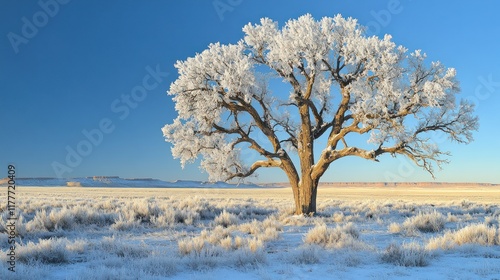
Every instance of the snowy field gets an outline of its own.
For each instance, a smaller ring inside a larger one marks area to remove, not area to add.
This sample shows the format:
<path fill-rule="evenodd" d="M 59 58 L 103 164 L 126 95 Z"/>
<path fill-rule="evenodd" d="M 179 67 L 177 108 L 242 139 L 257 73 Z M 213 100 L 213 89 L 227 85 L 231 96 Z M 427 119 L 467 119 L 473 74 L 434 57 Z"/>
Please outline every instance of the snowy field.
<path fill-rule="evenodd" d="M 321 188 L 318 197 L 318 216 L 310 218 L 293 215 L 291 190 L 287 188 L 258 189 L 254 188 L 218 189 L 192 188 L 81 188 L 59 187 L 21 187 L 16 191 L 18 240 L 20 244 L 15 251 L 17 260 L 15 273 L 8 271 L 7 260 L 6 204 L 1 205 L 2 218 L 0 229 L 1 256 L 0 279 L 268 279 L 500 279 L 500 191 L 499 187 L 453 188 L 375 188 L 363 187 Z"/>

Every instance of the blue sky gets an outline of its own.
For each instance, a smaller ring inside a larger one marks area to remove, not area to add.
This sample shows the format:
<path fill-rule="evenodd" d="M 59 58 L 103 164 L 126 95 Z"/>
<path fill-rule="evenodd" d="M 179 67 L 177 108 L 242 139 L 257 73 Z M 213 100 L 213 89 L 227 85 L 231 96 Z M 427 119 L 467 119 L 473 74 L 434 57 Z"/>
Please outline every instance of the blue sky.
<path fill-rule="evenodd" d="M 1 26 L 0 63 L 0 178 L 7 174 L 7 164 L 15 163 L 19 177 L 74 177 L 100 175 L 116 175 L 127 178 L 150 177 L 168 180 L 186 179 L 206 180 L 207 176 L 193 164 L 181 170 L 179 161 L 172 158 L 169 145 L 162 139 L 161 127 L 175 118 L 174 104 L 166 91 L 177 75 L 173 64 L 204 50 L 211 42 L 234 43 L 243 37 L 241 29 L 248 22 L 257 23 L 261 17 L 269 17 L 281 23 L 309 12 L 316 18 L 338 14 L 358 18 L 361 24 L 368 25 L 372 34 L 391 34 L 395 42 L 411 50 L 422 49 L 431 60 L 441 60 L 447 67 L 456 67 L 462 90 L 461 97 L 470 99 L 477 104 L 481 127 L 472 144 L 464 145 L 442 143 L 442 149 L 452 151 L 451 163 L 435 174 L 437 181 L 460 182 L 466 181 L 500 183 L 500 155 L 498 122 L 500 118 L 500 71 L 498 1 L 462 2 L 458 5 L 451 2 L 398 0 L 384 1 L 267 1 L 233 0 L 205 1 L 48 1 L 7 1 L 0 2 Z M 340 160 L 332 165 L 322 181 L 431 181 L 432 177 L 402 158 L 384 156 L 379 163 L 354 158 Z M 255 181 L 286 181 L 285 175 L 277 168 L 263 171 Z M 70 151 L 80 151 L 77 157 Z"/>

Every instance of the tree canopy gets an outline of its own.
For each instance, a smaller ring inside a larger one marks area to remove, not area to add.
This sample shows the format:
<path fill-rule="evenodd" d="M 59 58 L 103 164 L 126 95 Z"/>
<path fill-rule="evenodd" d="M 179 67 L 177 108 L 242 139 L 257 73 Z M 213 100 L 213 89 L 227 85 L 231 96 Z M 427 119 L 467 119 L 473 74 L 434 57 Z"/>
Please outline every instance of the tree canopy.
<path fill-rule="evenodd" d="M 478 126 L 478 118 L 473 115 L 474 106 L 463 100 L 457 102 L 456 95 L 460 91 L 455 69 L 446 67 L 439 62 L 428 62 L 424 53 L 419 50 L 410 52 L 402 46 L 397 46 L 387 34 L 383 38 L 365 35 L 365 30 L 356 20 L 339 15 L 316 20 L 308 14 L 292 20 L 280 28 L 277 22 L 264 17 L 258 25 L 250 23 L 243 27 L 244 39 L 234 44 L 212 44 L 202 52 L 175 64 L 180 76 L 171 84 L 169 94 L 173 96 L 178 117 L 162 129 L 166 141 L 171 143 L 173 156 L 180 159 L 182 165 L 193 162 L 201 155 L 201 166 L 209 175 L 209 180 L 226 180 L 251 176 L 258 168 L 271 167 L 280 168 L 287 174 L 297 199 L 302 185 L 315 185 L 333 161 L 348 156 L 355 156 L 375 161 L 384 153 L 405 156 L 432 174 L 434 166 L 446 162 L 446 153 L 430 140 L 430 132 L 439 131 L 446 134 L 453 142 L 468 143 L 473 140 L 472 133 Z M 354 136 L 365 137 L 369 147 L 348 145 L 346 138 Z M 258 156 L 252 161 L 239 157 L 242 149 L 252 149 Z M 320 154 L 315 159 L 314 150 L 319 139 L 324 139 Z M 284 86 L 274 86 L 277 81 L 285 82 Z"/>

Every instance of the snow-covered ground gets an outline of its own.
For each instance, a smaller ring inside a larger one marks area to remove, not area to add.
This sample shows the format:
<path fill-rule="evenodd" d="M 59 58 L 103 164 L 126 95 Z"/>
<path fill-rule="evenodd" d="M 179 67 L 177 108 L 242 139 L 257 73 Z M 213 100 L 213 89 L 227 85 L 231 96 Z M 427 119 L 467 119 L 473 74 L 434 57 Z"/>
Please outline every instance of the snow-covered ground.
<path fill-rule="evenodd" d="M 368 188 L 329 188 L 320 192 L 318 200 L 318 216 L 310 218 L 292 215 L 291 190 L 280 188 L 269 189 L 161 188 L 154 189 L 30 187 L 19 187 L 16 194 L 18 245 L 15 251 L 17 260 L 15 274 L 7 270 L 8 237 L 6 227 L 8 214 L 5 204 L 0 205 L 2 215 L 0 231 L 1 256 L 0 279 L 288 279 L 500 279 L 500 196 L 497 189 L 446 190 L 436 191 L 418 188 L 405 190 Z"/>

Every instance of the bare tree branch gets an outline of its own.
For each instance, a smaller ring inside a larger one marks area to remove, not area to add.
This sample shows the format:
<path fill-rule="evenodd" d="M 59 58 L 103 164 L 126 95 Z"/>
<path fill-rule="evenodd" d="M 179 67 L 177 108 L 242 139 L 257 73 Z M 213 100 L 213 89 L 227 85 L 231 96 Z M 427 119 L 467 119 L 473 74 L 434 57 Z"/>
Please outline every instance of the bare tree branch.
<path fill-rule="evenodd" d="M 254 173 L 257 169 L 264 167 L 280 167 L 281 165 L 281 161 L 274 160 L 270 159 L 270 160 L 261 161 L 257 161 L 253 163 L 249 170 L 242 172 L 235 173 L 230 176 L 226 179 L 227 181 L 237 177 L 244 178 L 244 177 L 248 177 Z"/>

